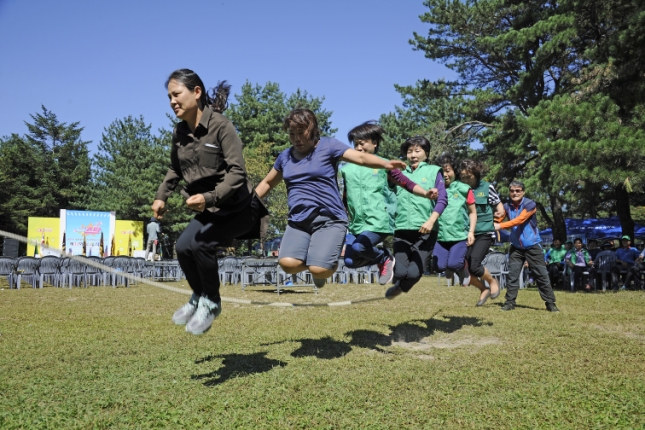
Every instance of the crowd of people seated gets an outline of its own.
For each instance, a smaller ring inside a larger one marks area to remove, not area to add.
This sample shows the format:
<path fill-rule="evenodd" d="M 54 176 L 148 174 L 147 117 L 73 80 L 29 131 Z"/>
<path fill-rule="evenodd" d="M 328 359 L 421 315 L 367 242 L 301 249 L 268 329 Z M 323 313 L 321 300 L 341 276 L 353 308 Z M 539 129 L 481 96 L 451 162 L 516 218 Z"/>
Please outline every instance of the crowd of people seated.
<path fill-rule="evenodd" d="M 597 262 L 605 260 L 613 261 L 609 274 L 611 287 L 614 292 L 623 289 L 643 290 L 645 286 L 641 276 L 645 273 L 645 250 L 642 243 L 639 248 L 632 246 L 631 238 L 625 234 L 620 240 L 621 246 L 616 249 L 614 240 L 604 240 L 599 248 L 599 242 L 595 239 L 589 239 L 585 247 L 581 238 L 576 238 L 573 242 L 568 241 L 563 244 L 561 240 L 555 239 L 550 247 L 545 247 L 545 258 L 550 279 L 552 285 L 562 285 L 562 276 L 570 276 L 573 280 L 574 289 L 583 289 L 587 291 L 592 291 L 592 282 L 602 282 Z"/>

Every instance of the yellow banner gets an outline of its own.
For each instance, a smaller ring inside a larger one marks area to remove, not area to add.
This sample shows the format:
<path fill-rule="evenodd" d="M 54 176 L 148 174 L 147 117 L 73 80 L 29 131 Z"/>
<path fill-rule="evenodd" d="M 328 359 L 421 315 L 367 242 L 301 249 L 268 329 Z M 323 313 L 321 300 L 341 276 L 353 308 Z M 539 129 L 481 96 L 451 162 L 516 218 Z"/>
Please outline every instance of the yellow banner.
<path fill-rule="evenodd" d="M 48 248 L 59 249 L 61 244 L 60 229 L 60 218 L 28 217 L 28 237 L 29 239 L 38 241 L 39 245 L 35 246 L 30 244 L 27 245 L 27 256 L 32 256 L 59 255 Z"/>
<path fill-rule="evenodd" d="M 117 256 L 122 255 L 133 256 L 133 251 L 138 250 L 144 250 L 143 235 L 143 221 L 116 220 L 116 227 L 113 256 Z M 105 243 L 106 248 L 112 246 L 112 244 Z"/>

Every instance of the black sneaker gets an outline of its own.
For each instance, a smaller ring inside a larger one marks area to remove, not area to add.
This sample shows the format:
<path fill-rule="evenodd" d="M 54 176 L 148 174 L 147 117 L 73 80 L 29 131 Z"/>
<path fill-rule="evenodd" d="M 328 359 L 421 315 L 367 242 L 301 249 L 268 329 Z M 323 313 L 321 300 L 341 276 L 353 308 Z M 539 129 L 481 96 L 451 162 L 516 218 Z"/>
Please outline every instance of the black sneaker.
<path fill-rule="evenodd" d="M 547 303 L 546 306 L 547 311 L 552 312 L 560 312 L 560 311 L 555 304 L 556 303 Z"/>
<path fill-rule="evenodd" d="M 515 309 L 515 304 L 506 302 L 501 308 L 502 311 L 511 311 Z"/>
<path fill-rule="evenodd" d="M 385 298 L 390 299 L 392 299 L 396 297 L 402 293 L 402 290 L 400 286 L 400 282 L 398 280 L 394 285 L 386 290 L 385 294 Z"/>

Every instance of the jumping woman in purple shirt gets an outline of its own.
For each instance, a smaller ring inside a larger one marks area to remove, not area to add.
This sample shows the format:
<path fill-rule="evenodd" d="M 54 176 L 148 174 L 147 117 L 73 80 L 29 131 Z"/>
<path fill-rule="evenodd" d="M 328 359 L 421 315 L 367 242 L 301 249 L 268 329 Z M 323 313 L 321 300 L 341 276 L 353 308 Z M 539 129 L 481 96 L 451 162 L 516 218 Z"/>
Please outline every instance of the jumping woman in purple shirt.
<path fill-rule="evenodd" d="M 272 169 L 256 188 L 257 195 L 262 198 L 284 179 L 287 188 L 289 212 L 288 217 L 288 226 L 283 236 L 279 253 L 279 264 L 286 273 L 295 274 L 306 270 L 310 271 L 318 288 L 323 287 L 327 279 L 335 272 L 347 229 L 347 218 L 337 185 L 337 165 L 339 160 L 373 168 L 392 170 L 407 167 L 401 160 L 385 160 L 373 155 L 357 151 L 333 138 L 321 137 L 317 119 L 314 113 L 307 109 L 295 109 L 285 118 L 283 128 L 288 132 L 292 147 L 285 150 L 279 155 Z"/>

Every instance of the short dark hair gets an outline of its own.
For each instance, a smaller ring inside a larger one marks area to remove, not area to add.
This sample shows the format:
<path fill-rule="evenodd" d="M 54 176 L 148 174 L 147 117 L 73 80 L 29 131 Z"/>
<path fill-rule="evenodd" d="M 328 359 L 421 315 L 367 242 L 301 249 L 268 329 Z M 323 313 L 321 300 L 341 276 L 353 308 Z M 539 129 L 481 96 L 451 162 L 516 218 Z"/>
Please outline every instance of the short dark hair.
<path fill-rule="evenodd" d="M 582 239 L 580 237 L 576 237 L 578 238 L 575 238 L 573 242 L 574 242 L 574 245 L 577 241 L 578 242 L 582 243 Z"/>
<path fill-rule="evenodd" d="M 358 126 L 357 126 L 350 130 L 347 136 L 349 142 L 353 144 L 355 141 L 359 141 L 370 140 L 377 146 L 375 152 L 377 152 L 381 142 L 383 141 L 383 136 L 385 133 L 385 131 L 376 121 L 372 120 L 371 121 L 367 121 Z"/>
<path fill-rule="evenodd" d="M 459 170 L 462 171 L 464 170 L 472 174 L 476 179 L 478 183 L 481 179 L 481 177 L 483 168 L 483 164 L 478 161 L 470 159 L 465 159 L 460 163 Z"/>
<path fill-rule="evenodd" d="M 454 168 L 458 165 L 454 158 L 451 154 L 444 154 L 439 157 L 437 161 L 439 166 L 443 168 L 444 165 L 450 165 L 457 177 L 459 176 L 459 172 Z"/>
<path fill-rule="evenodd" d="M 401 153 L 404 158 L 407 154 L 408 150 L 411 146 L 418 145 L 422 148 L 427 156 L 430 151 L 430 142 L 423 136 L 418 135 L 407 139 L 401 146 Z"/>
<path fill-rule="evenodd" d="M 509 185 L 509 189 L 512 187 L 519 187 L 523 190 L 521 191 L 525 191 L 525 186 L 521 181 L 517 180 L 513 180 Z"/>
<path fill-rule="evenodd" d="M 283 125 L 283 130 L 286 131 L 302 132 L 307 138 L 316 142 L 320 139 L 321 132 L 319 128 L 317 118 L 313 111 L 306 109 L 293 109 L 284 120 Z"/>
<path fill-rule="evenodd" d="M 178 69 L 171 73 L 166 81 L 165 86 L 167 88 L 171 80 L 175 80 L 185 86 L 189 91 L 193 92 L 198 85 L 202 91 L 199 101 L 199 108 L 203 110 L 205 106 L 209 106 L 215 112 L 222 113 L 229 107 L 227 102 L 231 86 L 225 81 L 218 82 L 217 86 L 211 89 L 211 94 L 209 95 L 200 77 L 193 71 L 189 69 Z"/>

